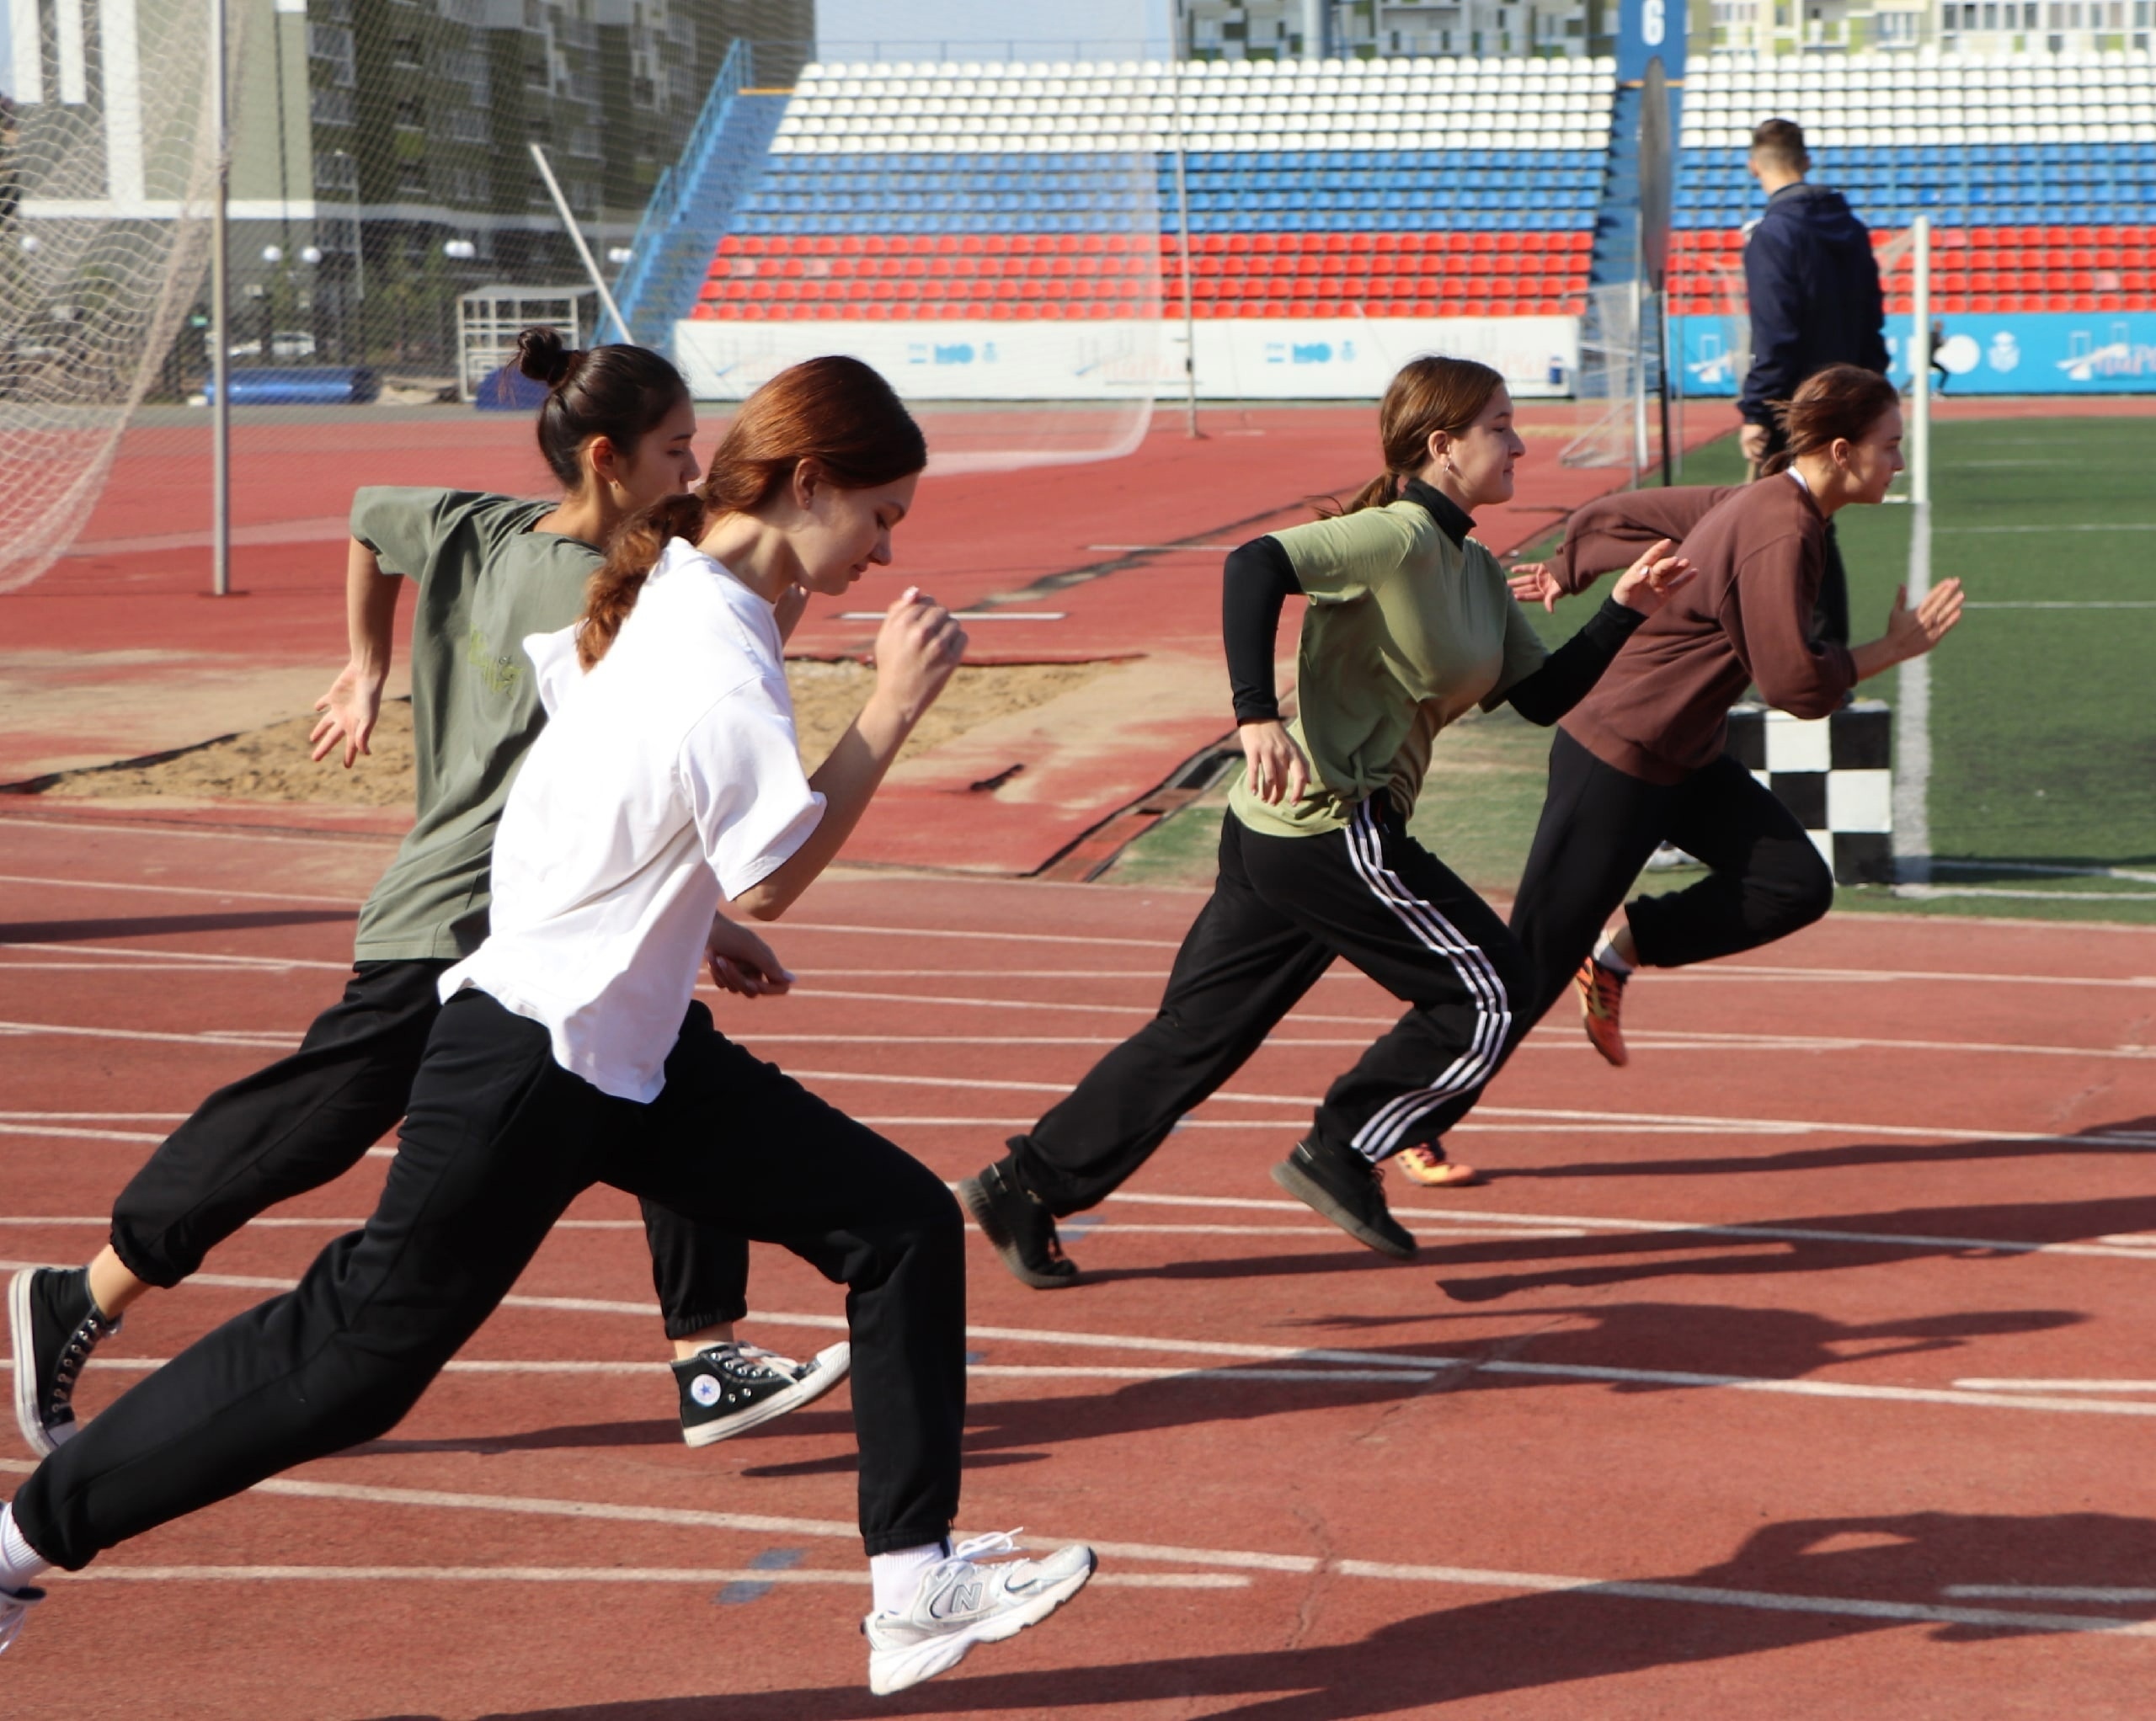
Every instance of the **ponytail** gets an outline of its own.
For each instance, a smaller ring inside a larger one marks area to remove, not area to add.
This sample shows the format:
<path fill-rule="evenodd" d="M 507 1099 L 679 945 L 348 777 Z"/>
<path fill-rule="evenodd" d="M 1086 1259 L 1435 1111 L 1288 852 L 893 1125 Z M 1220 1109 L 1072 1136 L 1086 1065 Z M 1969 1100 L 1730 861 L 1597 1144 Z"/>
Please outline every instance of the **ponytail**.
<path fill-rule="evenodd" d="M 1391 379 L 1380 405 L 1380 442 L 1387 470 L 1358 491 L 1343 507 L 1328 498 L 1315 503 L 1319 517 L 1336 517 L 1389 504 L 1398 498 L 1402 481 L 1421 471 L 1427 463 L 1429 437 L 1440 431 L 1456 437 L 1467 432 L 1504 384 L 1500 372 L 1471 360 L 1430 355 L 1411 360 Z"/>
<path fill-rule="evenodd" d="M 1768 402 L 1785 437 L 1785 446 L 1761 465 L 1762 477 L 1786 471 L 1797 459 L 1830 447 L 1835 440 L 1860 441 L 1899 400 L 1897 387 L 1884 376 L 1857 365 L 1840 364 L 1828 366 L 1806 378 L 1789 400 Z"/>
<path fill-rule="evenodd" d="M 635 604 L 641 589 L 663 554 L 668 541 L 677 536 L 693 543 L 702 538 L 707 522 L 707 508 L 698 494 L 683 493 L 670 495 L 642 509 L 622 523 L 611 538 L 606 560 L 587 583 L 584 610 L 575 635 L 579 663 L 587 671 L 605 656 Z"/>
<path fill-rule="evenodd" d="M 603 565 L 588 583 L 585 610 L 576 637 L 579 663 L 586 670 L 606 655 L 670 537 L 700 541 L 712 519 L 723 514 L 754 512 L 775 498 L 804 461 L 814 461 L 825 480 L 841 489 L 876 488 L 921 472 L 928 459 L 925 438 L 888 381 L 865 363 L 846 357 L 822 357 L 791 366 L 754 392 L 742 404 L 696 492 L 670 497 L 633 514 L 616 530 Z"/>

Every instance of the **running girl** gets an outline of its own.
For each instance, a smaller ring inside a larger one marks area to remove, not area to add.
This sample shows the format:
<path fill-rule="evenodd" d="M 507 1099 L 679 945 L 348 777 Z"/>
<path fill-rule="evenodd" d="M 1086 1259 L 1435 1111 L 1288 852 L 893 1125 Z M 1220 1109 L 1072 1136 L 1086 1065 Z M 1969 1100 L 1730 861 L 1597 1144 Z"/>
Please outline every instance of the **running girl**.
<path fill-rule="evenodd" d="M 1582 588 L 1644 535 L 1677 532 L 1701 575 L 1689 591 L 1641 628 L 1597 688 L 1566 719 L 1551 748 L 1549 791 L 1511 921 L 1534 970 L 1538 1018 L 1571 982 L 1580 995 L 1588 1037 L 1612 1065 L 1628 1061 L 1620 1018 L 1624 986 L 1636 967 L 1676 967 L 1755 948 L 1809 925 L 1832 906 L 1832 872 L 1794 815 L 1724 750 L 1727 710 L 1750 683 L 1769 704 L 1804 719 L 1829 717 L 1854 684 L 1933 649 L 1961 619 L 1961 582 L 1944 580 L 1912 610 L 1898 590 L 1882 637 L 1853 649 L 1818 637 L 1813 622 L 1828 522 L 1845 506 L 1881 504 L 1902 461 L 1903 420 L 1894 385 L 1860 366 L 1834 365 L 1812 376 L 1780 409 L 1788 442 L 1757 482 L 1731 491 L 1647 491 L 1593 504 L 1570 535 L 1557 569 L 1521 569 L 1515 589 L 1552 602 L 1556 590 Z M 1666 840 L 1706 863 L 1708 876 L 1684 890 L 1625 901 L 1649 854 Z"/>
<path fill-rule="evenodd" d="M 569 353 L 553 331 L 533 328 L 520 344 L 525 373 L 551 386 L 537 418 L 538 445 L 563 489 L 558 503 L 431 489 L 360 488 L 353 508 L 346 589 L 351 661 L 317 706 L 316 759 L 341 745 L 346 767 L 368 749 L 390 666 L 395 613 L 407 581 L 419 588 L 412 643 L 418 819 L 360 913 L 353 975 L 341 999 L 312 1024 L 296 1053 L 216 1092 L 152 1154 L 115 1202 L 109 1242 L 85 1269 L 24 1269 L 10 1281 L 16 1420 L 32 1450 L 45 1455 L 76 1431 L 72 1392 L 88 1355 L 147 1289 L 176 1286 L 198 1271 L 207 1251 L 274 1204 L 343 1175 L 402 1115 L 439 1003 L 440 974 L 477 947 L 488 928 L 489 850 L 511 779 L 545 718 L 518 640 L 573 620 L 612 529 L 630 513 L 695 482 L 695 414 L 684 382 L 664 357 L 629 345 Z M 745 1313 L 746 1244 L 736 1234 L 691 1225 L 648 1203 L 644 1213 L 655 1284 L 674 1352 L 684 1440 L 702 1446 L 755 1425 L 828 1390 L 846 1369 L 843 1343 L 805 1364 L 735 1343 L 732 1325 Z M 718 964 L 714 978 L 746 996 L 782 988 Z"/>
<path fill-rule="evenodd" d="M 293 1291 L 229 1322 L 136 1386 L 33 1473 L 0 1521 L 1 1632 L 47 1562 L 77 1569 L 105 1548 L 291 1467 L 388 1431 L 502 1298 L 570 1202 L 595 1182 L 792 1249 L 848 1289 L 860 1447 L 860 1514 L 877 1602 L 865 1622 L 873 1691 L 898 1691 L 1045 1617 L 1089 1580 L 1090 1548 L 986 1565 L 974 1556 L 1011 1547 L 1001 1536 L 952 1548 L 965 1391 L 963 1228 L 947 1191 L 926 1167 L 719 1035 L 691 991 L 707 951 L 776 977 L 769 950 L 717 910 L 723 896 L 761 919 L 781 915 L 836 855 L 900 747 L 958 664 L 965 639 L 950 615 L 911 590 L 892 605 L 878 638 L 876 690 L 812 779 L 802 776 L 774 610 L 795 586 L 836 596 L 889 552 L 926 456 L 919 430 L 884 381 L 859 361 L 832 357 L 792 367 L 744 402 L 698 492 L 655 504 L 618 532 L 578 630 L 529 642 L 549 687 L 570 653 L 589 664 L 528 754 L 494 842 L 493 924 L 484 944 L 441 978 L 446 1003 L 430 1036 L 381 1202 L 363 1231 L 332 1244 Z"/>
<path fill-rule="evenodd" d="M 1331 1086 L 1308 1135 L 1273 1172 L 1276 1181 L 1369 1248 L 1406 1259 L 1416 1244 L 1388 1212 L 1377 1165 L 1401 1149 L 1432 1140 L 1471 1106 L 1525 1022 L 1527 962 L 1496 913 L 1406 830 L 1439 730 L 1471 709 L 1507 703 L 1542 725 L 1569 711 L 1687 569 L 1658 546 L 1636 562 L 1600 612 L 1559 653 L 1545 653 L 1488 550 L 1469 537 L 1474 509 L 1509 500 L 1522 443 L 1500 374 L 1470 360 L 1417 359 L 1393 379 L 1380 408 L 1385 471 L 1353 498 L 1344 514 L 1253 541 L 1226 562 L 1224 626 L 1246 770 L 1232 791 L 1214 894 L 1182 944 L 1157 1016 L 1104 1059 L 999 1161 L 960 1186 L 974 1218 L 1015 1275 L 1037 1289 L 1070 1284 L 1077 1271 L 1060 1252 L 1054 1218 L 1094 1206 L 1136 1171 L 1181 1117 L 1232 1076 L 1337 956 L 1348 959 L 1409 1006 L 1399 1023 Z M 1282 723 L 1273 690 L 1274 638 L 1285 599 L 1308 596 L 1299 656 L 1297 719 Z"/>

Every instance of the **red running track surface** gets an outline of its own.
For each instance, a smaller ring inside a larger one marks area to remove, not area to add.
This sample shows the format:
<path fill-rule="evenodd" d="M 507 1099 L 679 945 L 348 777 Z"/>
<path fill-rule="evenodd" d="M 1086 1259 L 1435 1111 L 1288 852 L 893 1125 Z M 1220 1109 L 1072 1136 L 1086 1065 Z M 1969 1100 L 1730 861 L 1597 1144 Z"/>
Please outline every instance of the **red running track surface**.
<path fill-rule="evenodd" d="M 1386 1264 L 1287 1202 L 1266 1177 L 1324 1084 L 1393 1013 L 1358 976 L 1331 975 L 1219 1099 L 1199 1108 L 1119 1198 L 1065 1231 L 1088 1282 L 1058 1296 L 1025 1292 L 971 1239 L 972 1405 L 963 1527 L 1097 1541 L 1102 1580 L 1056 1619 L 896 1701 L 866 1694 L 846 1396 L 702 1453 L 680 1447 L 632 1204 L 604 1191 L 583 1200 L 462 1361 L 392 1436 L 148 1535 L 54 1589 L 0 1669 L 10 1716 L 793 1721 L 889 1714 L 1545 1718 L 2139 1715 L 2156 1668 L 2156 1527 L 2144 1476 L 2156 1388 L 2143 1316 L 2155 1264 L 2155 937 L 2144 930 L 1860 919 L 1632 990 L 1633 1068 L 1607 1070 L 1563 1019 L 1534 1036 L 1454 1148 L 1497 1174 L 1486 1189 L 1393 1196 L 1424 1243 L 1415 1263 Z M 0 1233 L 11 1261 L 87 1258 L 112 1196 L 161 1132 L 207 1090 L 273 1057 L 335 992 L 356 902 L 388 851 L 382 841 L 81 823 L 13 807 L 1 817 Z M 773 934 L 803 981 L 790 999 L 718 1004 L 725 1026 L 954 1179 L 975 1169 L 1149 1010 L 1193 894 L 854 875 L 822 883 Z M 380 1159 L 233 1238 L 193 1286 L 143 1303 L 85 1378 L 86 1409 L 298 1270 L 378 1187 Z M 797 1351 L 830 1341 L 841 1299 L 790 1258 L 759 1249 L 748 1336 Z"/>

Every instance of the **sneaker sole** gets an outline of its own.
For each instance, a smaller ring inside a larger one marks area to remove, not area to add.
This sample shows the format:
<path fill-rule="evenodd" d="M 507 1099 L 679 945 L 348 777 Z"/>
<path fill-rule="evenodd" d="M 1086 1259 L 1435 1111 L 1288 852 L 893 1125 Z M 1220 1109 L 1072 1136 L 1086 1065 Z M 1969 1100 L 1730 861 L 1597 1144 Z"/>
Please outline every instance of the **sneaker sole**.
<path fill-rule="evenodd" d="M 1412 1238 L 1404 1249 L 1397 1242 L 1373 1230 L 1292 1160 L 1279 1162 L 1270 1169 L 1274 1182 L 1365 1247 L 1393 1259 L 1406 1260 L 1413 1257 L 1417 1249 Z"/>
<path fill-rule="evenodd" d="M 834 1388 L 850 1371 L 850 1343 L 842 1341 L 819 1352 L 812 1359 L 811 1372 L 785 1390 L 728 1419 L 682 1429 L 684 1443 L 692 1447 L 707 1447 L 744 1432 L 808 1404 Z"/>
<path fill-rule="evenodd" d="M 1024 1260 L 1008 1230 L 994 1216 L 993 1206 L 977 1177 L 963 1180 L 958 1189 L 959 1196 L 976 1224 L 1011 1275 L 1030 1288 L 1049 1290 L 1070 1287 L 1078 1282 L 1079 1276 L 1075 1270 L 1062 1276 L 1045 1275 L 1030 1267 Z"/>
<path fill-rule="evenodd" d="M 51 1456 L 56 1443 L 38 1417 L 30 1288 L 37 1269 L 29 1268 L 18 1271 L 9 1282 L 8 1312 L 12 1348 L 14 1410 L 19 1430 L 25 1441 L 40 1457 Z"/>
<path fill-rule="evenodd" d="M 936 1638 L 902 1651 L 870 1652 L 870 1689 L 874 1695 L 890 1695 L 930 1679 L 958 1664 L 976 1644 L 1003 1641 L 1048 1617 L 1086 1585 L 1097 1569 L 1097 1560 L 1046 1590 L 1029 1602 L 944 1638 Z"/>

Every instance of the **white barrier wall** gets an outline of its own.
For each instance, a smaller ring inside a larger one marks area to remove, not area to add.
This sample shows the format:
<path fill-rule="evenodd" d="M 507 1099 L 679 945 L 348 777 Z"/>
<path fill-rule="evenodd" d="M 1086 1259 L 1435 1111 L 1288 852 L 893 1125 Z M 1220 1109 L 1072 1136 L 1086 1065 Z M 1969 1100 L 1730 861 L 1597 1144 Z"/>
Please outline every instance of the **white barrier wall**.
<path fill-rule="evenodd" d="M 1182 386 L 1183 323 L 1166 322 L 1000 321 L 989 322 L 686 321 L 675 324 L 675 358 L 698 400 L 736 400 L 787 365 L 819 354 L 844 352 L 875 366 L 908 398 L 991 401 L 1117 399 L 1140 391 L 1170 397 Z M 1378 397 L 1405 360 L 1430 352 L 1478 360 L 1500 370 L 1518 397 L 1570 395 L 1578 363 L 1578 318 L 1545 316 L 1503 317 L 1348 318 L 1326 320 L 1216 319 L 1195 323 L 1198 392 L 1212 399 L 1368 399 Z"/>

